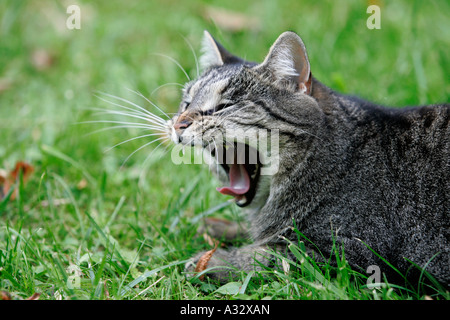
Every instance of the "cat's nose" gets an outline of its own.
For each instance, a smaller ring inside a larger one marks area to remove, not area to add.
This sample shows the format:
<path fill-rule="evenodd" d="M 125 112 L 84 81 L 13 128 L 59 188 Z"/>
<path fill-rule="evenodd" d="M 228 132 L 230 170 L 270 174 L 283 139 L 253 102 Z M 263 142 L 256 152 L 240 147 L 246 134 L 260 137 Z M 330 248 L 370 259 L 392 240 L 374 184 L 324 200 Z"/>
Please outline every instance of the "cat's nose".
<path fill-rule="evenodd" d="M 183 130 L 189 127 L 192 123 L 192 121 L 188 120 L 183 120 L 174 124 L 173 126 L 175 130 Z"/>
<path fill-rule="evenodd" d="M 182 140 L 182 135 L 185 129 L 189 127 L 192 123 L 192 121 L 190 120 L 185 119 L 181 119 L 181 121 L 177 121 L 173 126 L 172 137 L 173 141 L 177 143 L 181 143 L 183 139 Z"/>

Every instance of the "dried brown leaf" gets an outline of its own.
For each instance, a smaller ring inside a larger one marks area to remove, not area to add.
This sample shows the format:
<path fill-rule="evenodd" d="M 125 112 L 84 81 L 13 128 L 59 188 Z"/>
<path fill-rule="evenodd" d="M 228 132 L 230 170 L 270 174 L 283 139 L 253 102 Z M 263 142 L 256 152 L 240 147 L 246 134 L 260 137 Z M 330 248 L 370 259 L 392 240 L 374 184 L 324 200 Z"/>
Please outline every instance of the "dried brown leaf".
<path fill-rule="evenodd" d="M 105 280 L 104 283 L 104 293 L 105 291 L 106 300 L 109 300 L 110 299 L 110 295 L 107 287 L 107 281 L 108 281 L 110 280 Z"/>
<path fill-rule="evenodd" d="M 24 172 L 23 173 L 23 177 L 24 181 L 28 179 L 29 175 L 34 171 L 34 168 L 29 164 L 25 162 L 21 161 L 20 161 L 16 163 L 15 168 L 10 174 L 13 180 L 17 180 L 17 179 L 19 176 L 20 171 Z"/>
<path fill-rule="evenodd" d="M 35 49 L 31 54 L 31 62 L 34 67 L 39 71 L 44 71 L 50 68 L 55 62 L 55 57 L 48 51 L 44 49 Z"/>
<path fill-rule="evenodd" d="M 24 300 L 38 300 L 40 296 L 40 293 L 34 293 L 34 294 L 26 299 Z"/>
<path fill-rule="evenodd" d="M 221 242 L 217 239 L 208 234 L 209 233 L 204 232 L 202 235 L 204 240 L 210 245 L 213 246 L 218 242 L 219 242 L 221 247 L 223 248 L 227 246 L 226 245 L 225 243 L 220 243 Z"/>
<path fill-rule="evenodd" d="M 81 179 L 77 185 L 77 189 L 80 190 L 85 189 L 87 187 L 88 183 L 86 179 L 84 177 L 82 180 Z"/>
<path fill-rule="evenodd" d="M 10 79 L 4 78 L 0 78 L 0 93 L 1 93 L 11 88 L 12 84 L 12 81 Z"/>
<path fill-rule="evenodd" d="M 10 293 L 6 291 L 0 291 L 0 300 L 13 300 Z M 40 296 L 40 293 L 34 293 L 33 295 L 25 299 L 17 298 L 14 300 L 38 300 Z"/>
<path fill-rule="evenodd" d="M 0 300 L 12 300 L 10 294 L 6 291 L 0 291 Z"/>
<path fill-rule="evenodd" d="M 203 232 L 203 238 L 209 245 L 213 246 L 215 243 L 216 239 L 215 239 L 209 235 L 205 232 L 204 234 Z"/>
<path fill-rule="evenodd" d="M 204 15 L 206 19 L 211 19 L 216 25 L 222 29 L 227 30 L 231 32 L 236 32 L 246 30 L 257 31 L 261 29 L 261 22 L 258 18 L 249 16 L 242 13 L 228 10 L 220 8 L 209 6 L 205 9 Z"/>
<path fill-rule="evenodd" d="M 216 241 L 213 249 L 206 252 L 202 255 L 197 263 L 196 267 L 194 271 L 198 273 L 203 271 L 207 268 L 209 261 L 214 253 L 216 251 L 219 244 L 219 241 Z M 205 279 L 204 278 L 204 275 L 202 275 L 198 278 L 201 280 Z"/>
<path fill-rule="evenodd" d="M 17 181 L 20 176 L 21 171 L 22 173 L 22 179 L 23 183 L 25 183 L 34 170 L 33 166 L 23 161 L 16 162 L 16 164 L 14 169 L 8 173 L 6 170 L 2 169 L 0 171 L 0 199 L 7 195 L 12 185 L 17 182 Z M 14 200 L 16 196 L 16 191 L 15 189 L 10 199 Z"/>

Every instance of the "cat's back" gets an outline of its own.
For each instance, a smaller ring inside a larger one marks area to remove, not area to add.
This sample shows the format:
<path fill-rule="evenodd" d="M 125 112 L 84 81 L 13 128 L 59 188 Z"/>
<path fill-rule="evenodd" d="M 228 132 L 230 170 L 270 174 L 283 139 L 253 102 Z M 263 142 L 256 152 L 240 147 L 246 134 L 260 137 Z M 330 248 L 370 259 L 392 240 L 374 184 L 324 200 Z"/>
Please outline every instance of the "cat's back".
<path fill-rule="evenodd" d="M 372 117 L 377 117 L 381 132 L 381 136 L 386 144 L 387 150 L 391 157 L 395 158 L 404 163 L 414 164 L 423 159 L 431 164 L 435 164 L 436 161 L 445 161 L 449 166 L 450 130 L 450 104 L 442 104 L 438 105 L 431 105 L 416 107 L 394 108 L 384 108 L 372 111 Z M 434 170 L 439 171 L 445 169 L 444 167 L 438 167 Z M 450 172 L 447 167 L 446 173 Z"/>
<path fill-rule="evenodd" d="M 442 214 L 446 220 L 450 218 L 450 104 L 444 104 L 415 107 L 395 108 L 381 106 L 353 97 L 339 96 L 337 100 L 340 110 L 341 118 L 336 124 L 339 135 L 336 139 L 335 145 L 347 145 L 344 160 L 352 182 L 359 185 L 359 190 L 365 190 L 368 198 L 378 196 L 380 200 L 385 199 L 391 209 L 396 202 L 395 211 L 404 211 L 420 219 L 429 214 L 438 213 Z"/>
<path fill-rule="evenodd" d="M 335 182 L 337 186 L 332 202 L 323 212 L 329 214 L 331 211 L 337 225 L 347 226 L 346 231 L 351 235 L 358 235 L 365 239 L 374 247 L 406 270 L 408 266 L 403 257 L 408 257 L 413 261 L 425 264 L 432 255 L 440 253 L 428 267 L 435 274 L 448 274 L 450 251 L 449 247 L 450 241 L 450 104 L 433 105 L 418 107 L 394 108 L 381 106 L 353 97 L 340 97 L 336 104 L 340 111 L 335 112 L 332 117 L 340 119 L 333 124 L 337 127 L 332 145 L 337 147 L 335 152 L 343 164 L 344 173 L 336 174 Z M 441 279 L 445 284 L 448 280 L 448 276 Z M 345 148 L 344 152 L 338 153 L 340 148 Z M 342 207 L 347 209 L 342 214 Z"/>
<path fill-rule="evenodd" d="M 355 141 L 360 140 L 378 140 L 378 146 L 384 149 L 385 154 L 393 160 L 397 160 L 401 164 L 409 164 L 413 165 L 420 159 L 433 162 L 437 160 L 447 161 L 447 166 L 450 164 L 450 104 L 442 104 L 397 108 L 378 105 L 353 96 L 340 96 L 337 100 L 340 108 L 344 110 L 346 121 L 351 122 L 349 136 L 353 136 Z M 434 168 L 438 171 L 445 168 Z M 447 167 L 447 174 L 450 171 Z M 359 141 L 363 147 L 364 144 Z"/>

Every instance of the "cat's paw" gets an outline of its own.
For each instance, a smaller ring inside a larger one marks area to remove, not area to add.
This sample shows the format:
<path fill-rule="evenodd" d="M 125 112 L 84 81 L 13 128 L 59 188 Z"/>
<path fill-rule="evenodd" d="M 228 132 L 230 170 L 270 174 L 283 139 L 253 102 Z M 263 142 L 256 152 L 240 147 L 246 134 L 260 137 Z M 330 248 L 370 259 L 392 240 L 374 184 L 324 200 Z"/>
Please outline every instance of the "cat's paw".
<path fill-rule="evenodd" d="M 212 249 L 214 250 L 204 251 L 197 254 L 193 257 L 185 264 L 184 271 L 185 275 L 187 279 L 192 279 L 197 278 L 204 281 L 205 276 L 211 279 L 217 280 L 223 282 L 230 279 L 230 273 L 233 269 L 230 265 L 230 263 L 226 261 L 227 255 L 227 251 L 222 249 Z"/>
<path fill-rule="evenodd" d="M 198 260 L 197 260 L 193 257 L 186 262 L 184 268 L 184 273 L 187 279 L 191 279 L 195 277 L 197 273 L 195 270 L 198 262 Z"/>
<path fill-rule="evenodd" d="M 197 234 L 205 235 L 205 234 L 214 239 L 218 239 L 222 241 L 229 242 L 239 239 L 245 239 L 248 235 L 247 229 L 243 225 L 239 223 L 217 218 L 206 218 L 201 226 L 197 229 Z"/>

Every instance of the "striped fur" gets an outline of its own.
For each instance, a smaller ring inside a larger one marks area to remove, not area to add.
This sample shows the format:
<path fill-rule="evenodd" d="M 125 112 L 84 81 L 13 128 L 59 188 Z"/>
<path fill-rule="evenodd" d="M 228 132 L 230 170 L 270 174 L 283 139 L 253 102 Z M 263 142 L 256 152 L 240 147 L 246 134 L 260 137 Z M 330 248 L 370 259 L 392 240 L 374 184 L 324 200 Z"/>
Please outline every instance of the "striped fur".
<path fill-rule="evenodd" d="M 283 237 L 297 242 L 297 235 L 292 230 L 293 222 L 305 236 L 315 244 L 308 249 L 310 255 L 329 259 L 334 241 L 344 248 L 346 258 L 353 268 L 364 273 L 369 266 L 377 264 L 390 281 L 399 281 L 397 273 L 372 252 L 378 253 L 408 277 L 408 281 L 417 281 L 421 273 L 408 260 L 422 267 L 447 287 L 450 281 L 450 104 L 445 104 L 412 108 L 394 109 L 376 105 L 358 98 L 339 94 L 312 77 L 303 41 L 294 33 L 288 32 L 281 35 L 261 64 L 244 61 L 228 53 L 207 33 L 205 42 L 207 58 L 203 60 L 205 70 L 199 78 L 186 85 L 180 111 L 173 119 L 174 124 L 186 121 L 189 125 L 180 130 L 172 128 L 175 143 L 206 145 L 218 131 L 249 130 L 280 130 L 280 167 L 277 174 L 260 178 L 253 201 L 245 208 L 250 225 L 249 234 L 254 241 L 253 245 L 228 250 L 218 249 L 210 261 L 209 267 L 230 265 L 247 271 L 257 267 L 254 257 L 267 266 L 273 266 L 273 259 L 267 252 L 267 247 L 282 249 L 286 246 Z M 228 270 L 209 274 L 213 278 L 225 281 L 229 278 Z M 226 180 L 226 174 L 218 172 Z"/>

